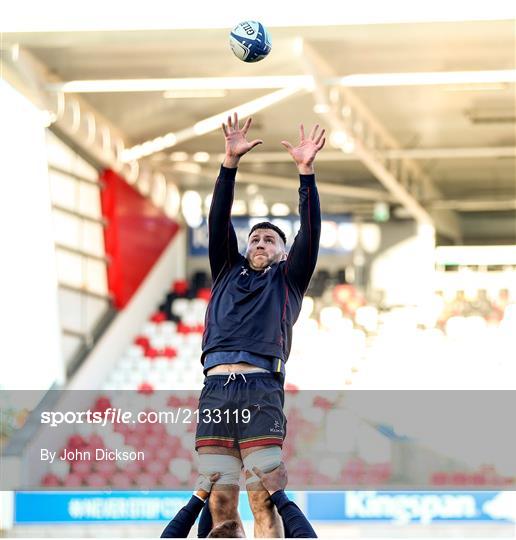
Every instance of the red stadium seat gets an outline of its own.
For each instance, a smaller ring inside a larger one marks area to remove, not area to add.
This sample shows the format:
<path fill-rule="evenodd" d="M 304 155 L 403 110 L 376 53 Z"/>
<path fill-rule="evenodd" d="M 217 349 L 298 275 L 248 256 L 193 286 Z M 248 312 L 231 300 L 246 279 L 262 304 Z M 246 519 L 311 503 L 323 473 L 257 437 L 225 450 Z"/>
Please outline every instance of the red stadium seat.
<path fill-rule="evenodd" d="M 168 468 L 168 463 L 164 463 L 160 461 L 153 461 L 145 465 L 145 471 L 150 474 L 156 479 L 157 479 L 167 472 Z"/>
<path fill-rule="evenodd" d="M 110 478 L 110 485 L 116 488 L 121 489 L 126 489 L 131 487 L 133 483 L 129 475 L 128 475 L 123 472 L 117 472 Z"/>
<path fill-rule="evenodd" d="M 102 396 L 101 394 L 96 400 L 94 405 L 92 409 L 95 412 L 100 412 L 104 413 L 106 410 L 112 406 L 110 399 L 106 396 Z"/>
<path fill-rule="evenodd" d="M 135 485 L 140 489 L 152 488 L 157 485 L 157 479 L 152 475 L 148 473 L 142 472 L 135 477 L 134 480 Z"/>
<path fill-rule="evenodd" d="M 51 473 L 47 473 L 41 480 L 41 484 L 46 487 L 56 487 L 61 485 L 61 480 L 56 475 Z"/>
<path fill-rule="evenodd" d="M 205 299 L 203 300 L 209 301 L 211 298 L 211 290 L 208 288 L 202 288 L 197 291 L 196 298 Z"/>
<path fill-rule="evenodd" d="M 157 323 L 159 323 L 163 322 L 167 320 L 167 318 L 166 314 L 160 311 L 159 311 L 155 313 L 150 317 L 150 321 Z"/>
<path fill-rule="evenodd" d="M 64 478 L 63 482 L 63 486 L 68 487 L 78 487 L 83 485 L 83 476 L 80 475 L 75 473 L 70 473 Z"/>
<path fill-rule="evenodd" d="M 127 475 L 130 479 L 134 480 L 142 471 L 142 464 L 138 461 L 131 461 L 126 464 L 123 469 L 123 474 Z"/>
<path fill-rule="evenodd" d="M 89 473 L 85 478 L 85 484 L 88 486 L 98 488 L 107 486 L 108 484 L 107 480 L 105 476 L 99 473 Z"/>
<path fill-rule="evenodd" d="M 117 466 L 115 461 L 100 460 L 95 463 L 95 471 L 100 474 L 105 478 L 111 477 L 117 470 Z"/>
<path fill-rule="evenodd" d="M 177 357 L 177 351 L 175 348 L 168 346 L 162 350 L 162 356 L 163 356 L 168 359 L 172 359 Z"/>
<path fill-rule="evenodd" d="M 134 340 L 134 344 L 140 346 L 145 350 L 150 346 L 150 342 L 148 337 L 142 335 L 138 335 Z"/>
<path fill-rule="evenodd" d="M 71 469 L 72 473 L 76 474 L 82 477 L 85 477 L 92 472 L 93 468 L 93 462 L 88 460 L 82 460 L 80 461 L 76 461 L 71 464 Z"/>
<path fill-rule="evenodd" d="M 176 293 L 177 295 L 182 296 L 186 295 L 189 289 L 189 284 L 187 280 L 177 280 L 173 282 L 172 287 L 172 292 Z"/>
<path fill-rule="evenodd" d="M 173 474 L 169 472 L 167 472 L 158 479 L 158 484 L 168 489 L 178 488 L 181 484 L 180 480 Z"/>
<path fill-rule="evenodd" d="M 145 395 L 150 395 L 154 393 L 154 386 L 147 382 L 142 382 L 138 387 L 137 389 L 138 393 Z"/>

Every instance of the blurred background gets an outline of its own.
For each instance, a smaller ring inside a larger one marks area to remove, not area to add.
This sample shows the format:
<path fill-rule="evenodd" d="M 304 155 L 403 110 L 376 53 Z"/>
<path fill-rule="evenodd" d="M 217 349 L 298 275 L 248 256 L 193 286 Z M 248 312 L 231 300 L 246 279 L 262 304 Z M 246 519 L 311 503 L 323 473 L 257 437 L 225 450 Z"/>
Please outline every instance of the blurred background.
<path fill-rule="evenodd" d="M 118 404 L 116 391 L 136 392 L 144 407 L 155 390 L 182 390 L 170 408 L 192 403 L 204 380 L 199 360 L 205 309 L 210 297 L 206 218 L 224 147 L 220 126 L 230 112 L 253 117 L 251 136 L 265 142 L 240 161 L 232 219 L 243 251 L 249 227 L 265 218 L 279 224 L 291 242 L 298 228 L 296 168 L 279 142 L 297 140 L 299 123 L 324 125 L 329 138 L 315 165 L 323 215 L 320 258 L 296 326 L 286 382 L 293 409 L 285 450 L 292 481 L 314 485 L 338 478 L 354 491 L 299 491 L 292 494 L 322 537 L 515 537 L 515 464 L 499 461 L 486 443 L 467 463 L 438 437 L 420 440 L 417 422 L 401 421 L 391 409 L 380 418 L 366 408 L 359 410 L 361 428 L 354 443 L 330 453 L 332 425 L 344 430 L 356 424 L 341 396 L 364 390 L 515 391 L 514 338 L 516 330 L 515 9 L 508 1 L 475 6 L 438 2 L 419 7 L 407 2 L 366 2 L 346 6 L 321 0 L 315 5 L 282 6 L 264 1 L 254 8 L 233 3 L 190 2 L 185 6 L 151 0 L 140 6 L 92 1 L 80 7 L 60 2 L 22 2 L 1 15 L 0 162 L 4 191 L 0 206 L 3 252 L 0 316 L 2 323 L 0 375 L 2 464 L 13 476 L 0 487 L 0 534 L 7 536 L 158 536 L 166 522 L 188 498 L 188 492 L 166 490 L 172 486 L 187 489 L 196 474 L 192 432 L 116 430 L 106 436 L 87 428 L 71 428 L 47 444 L 58 450 L 125 446 L 152 452 L 151 465 L 127 473 L 119 467 L 62 462 L 53 467 L 33 457 L 42 440 L 34 412 L 59 389 L 94 391 L 85 405 L 100 411 Z M 245 19 L 260 20 L 271 33 L 272 51 L 265 60 L 249 65 L 235 58 L 229 47 L 230 28 Z M 301 451 L 316 428 L 326 445 L 319 446 L 320 459 L 308 461 Z M 425 491 L 401 491 L 415 476 L 408 464 L 425 462 L 416 471 Z M 495 413 L 490 418 L 472 417 L 473 427 L 482 430 L 500 419 Z M 251 535 L 251 513 L 242 498 L 241 512 Z M 502 431 L 514 441 L 514 423 L 502 421 Z M 141 491 L 150 485 L 162 491 Z"/>

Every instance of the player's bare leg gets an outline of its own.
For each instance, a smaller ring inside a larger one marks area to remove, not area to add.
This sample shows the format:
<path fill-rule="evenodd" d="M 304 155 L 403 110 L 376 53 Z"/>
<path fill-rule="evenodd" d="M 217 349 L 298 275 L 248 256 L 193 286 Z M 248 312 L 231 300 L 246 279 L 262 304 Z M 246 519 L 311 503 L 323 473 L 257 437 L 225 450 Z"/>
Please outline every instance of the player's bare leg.
<path fill-rule="evenodd" d="M 254 534 L 256 538 L 284 538 L 284 531 L 281 518 L 270 498 L 269 494 L 264 488 L 260 481 L 258 481 L 247 485 L 247 489 L 250 506 L 255 520 L 254 527 Z M 261 450 L 264 447 L 254 447 L 241 450 L 242 459 L 254 452 Z M 246 478 L 253 476 L 246 472 Z"/>
<path fill-rule="evenodd" d="M 231 485 L 215 484 L 212 489 L 209 500 L 210 510 L 214 527 L 224 521 L 231 519 L 237 520 L 243 528 L 238 511 L 239 485 Z M 240 459 L 240 451 L 234 448 L 229 448 L 217 446 L 205 446 L 198 448 L 199 455 L 203 454 L 226 455 L 232 456 Z"/>

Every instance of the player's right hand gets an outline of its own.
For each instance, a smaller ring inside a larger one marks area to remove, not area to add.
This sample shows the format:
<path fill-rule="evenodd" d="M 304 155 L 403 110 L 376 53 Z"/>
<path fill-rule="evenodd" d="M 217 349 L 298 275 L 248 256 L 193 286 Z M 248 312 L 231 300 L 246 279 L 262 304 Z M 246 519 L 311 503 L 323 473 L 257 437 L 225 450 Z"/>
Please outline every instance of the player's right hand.
<path fill-rule="evenodd" d="M 225 138 L 225 145 L 226 157 L 239 158 L 248 152 L 256 146 L 264 142 L 260 139 L 256 139 L 252 141 L 247 141 L 246 136 L 252 122 L 251 116 L 247 119 L 242 128 L 239 127 L 238 114 L 235 112 L 232 119 L 229 115 L 227 119 L 227 124 L 223 123 L 222 128 Z"/>

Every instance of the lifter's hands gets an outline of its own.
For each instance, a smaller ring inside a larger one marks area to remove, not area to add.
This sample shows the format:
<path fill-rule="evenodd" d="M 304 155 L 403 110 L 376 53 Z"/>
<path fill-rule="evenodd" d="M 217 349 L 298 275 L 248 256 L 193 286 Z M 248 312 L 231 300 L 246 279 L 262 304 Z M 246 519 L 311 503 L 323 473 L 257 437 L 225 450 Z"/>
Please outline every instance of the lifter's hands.
<path fill-rule="evenodd" d="M 232 120 L 231 116 L 228 116 L 227 125 L 223 123 L 222 128 L 225 138 L 225 151 L 226 155 L 223 163 L 224 167 L 233 168 L 237 167 L 241 157 L 259 144 L 264 142 L 260 139 L 256 139 L 252 141 L 247 141 L 246 136 L 252 121 L 251 116 L 247 119 L 242 128 L 239 128 L 238 116 L 236 112 L 235 112 Z"/>
<path fill-rule="evenodd" d="M 210 475 L 209 477 L 202 474 L 199 474 L 194 491 L 195 495 L 205 500 L 207 499 L 211 491 L 213 484 L 220 478 L 221 474 L 218 472 Z"/>
<path fill-rule="evenodd" d="M 294 160 L 300 174 L 313 174 L 313 162 L 317 153 L 324 147 L 325 141 L 324 133 L 326 129 L 322 129 L 322 131 L 318 132 L 320 126 L 317 124 L 313 127 L 308 138 L 305 138 L 304 127 L 302 123 L 300 126 L 300 143 L 294 148 L 292 144 L 285 140 L 281 141 L 281 143 L 287 150 Z"/>
<path fill-rule="evenodd" d="M 277 491 L 285 489 L 287 485 L 288 481 L 288 477 L 286 467 L 282 461 L 279 466 L 275 469 L 267 473 L 265 473 L 255 466 L 252 469 L 255 474 L 259 477 L 264 487 L 269 493 L 271 495 Z"/>

